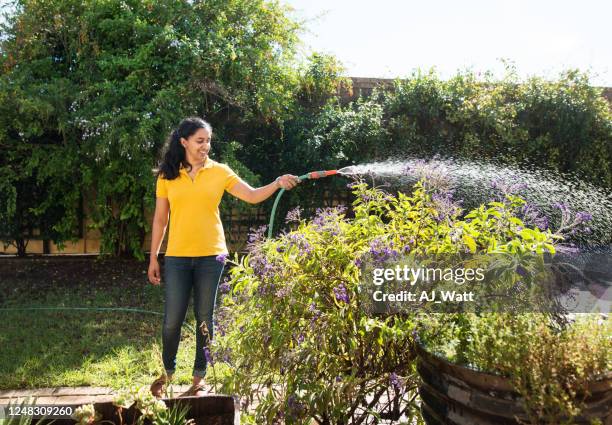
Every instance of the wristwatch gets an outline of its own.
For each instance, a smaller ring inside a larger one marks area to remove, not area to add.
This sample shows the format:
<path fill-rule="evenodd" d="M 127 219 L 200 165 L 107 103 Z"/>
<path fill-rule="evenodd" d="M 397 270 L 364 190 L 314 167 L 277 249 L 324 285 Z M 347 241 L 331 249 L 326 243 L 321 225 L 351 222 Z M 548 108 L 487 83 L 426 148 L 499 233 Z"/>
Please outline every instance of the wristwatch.
<path fill-rule="evenodd" d="M 277 182 L 278 188 L 282 188 L 281 184 L 280 183 L 281 176 L 280 176 L 276 178 L 275 180 L 276 184 Z"/>

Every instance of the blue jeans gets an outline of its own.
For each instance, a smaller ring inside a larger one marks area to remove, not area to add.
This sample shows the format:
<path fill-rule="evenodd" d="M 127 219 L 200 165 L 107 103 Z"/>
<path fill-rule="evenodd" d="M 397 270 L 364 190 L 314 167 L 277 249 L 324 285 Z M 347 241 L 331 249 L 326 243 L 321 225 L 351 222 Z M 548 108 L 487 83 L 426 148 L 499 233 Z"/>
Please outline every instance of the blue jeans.
<path fill-rule="evenodd" d="M 174 374 L 176 367 L 176 357 L 181 335 L 181 328 L 186 316 L 190 295 L 193 287 L 194 310 L 196 321 L 196 351 L 193 372 L 193 376 L 205 377 L 207 365 L 204 349 L 213 335 L 214 324 L 213 319 L 217 289 L 224 265 L 216 260 L 216 256 L 190 257 L 178 257 L 166 256 L 164 261 L 165 271 L 165 303 L 162 336 L 163 351 L 162 356 L 165 370 L 167 374 Z M 202 331 L 208 329 L 208 336 L 204 335 Z"/>

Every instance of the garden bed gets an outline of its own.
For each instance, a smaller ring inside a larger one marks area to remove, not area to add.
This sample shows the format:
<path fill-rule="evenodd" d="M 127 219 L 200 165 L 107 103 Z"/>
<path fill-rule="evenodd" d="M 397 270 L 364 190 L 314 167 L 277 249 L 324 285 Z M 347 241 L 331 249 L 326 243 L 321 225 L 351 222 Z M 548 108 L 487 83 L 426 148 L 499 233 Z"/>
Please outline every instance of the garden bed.
<path fill-rule="evenodd" d="M 190 407 L 186 417 L 193 420 L 195 425 L 240 425 L 240 415 L 239 406 L 231 396 L 223 395 L 207 395 L 198 397 L 187 397 L 162 399 L 169 409 L 178 404 Z M 128 409 L 120 409 L 112 402 L 94 403 L 95 411 L 100 414 L 99 421 L 109 421 L 117 425 L 122 424 L 128 425 L 136 423 L 141 413 L 134 405 Z M 45 424 L 62 425 L 73 425 L 77 422 L 73 419 L 52 419 L 44 421 L 41 425 Z M 76 409 L 79 405 L 71 406 Z"/>
<path fill-rule="evenodd" d="M 9 301 L 20 295 L 30 296 L 50 289 L 69 288 L 81 282 L 85 282 L 98 288 L 109 287 L 115 288 L 120 287 L 130 288 L 136 285 L 142 285 L 147 283 L 147 274 L 148 263 L 132 259 L 112 259 L 100 260 L 93 256 L 30 256 L 23 258 L 0 255 L 0 300 Z"/>

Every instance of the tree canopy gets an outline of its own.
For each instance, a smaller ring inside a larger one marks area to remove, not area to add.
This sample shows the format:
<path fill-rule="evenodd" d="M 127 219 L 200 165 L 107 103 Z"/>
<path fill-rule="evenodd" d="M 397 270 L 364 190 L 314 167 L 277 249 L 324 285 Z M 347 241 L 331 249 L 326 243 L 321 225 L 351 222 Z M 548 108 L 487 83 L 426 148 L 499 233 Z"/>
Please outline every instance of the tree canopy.
<path fill-rule="evenodd" d="M 2 234 L 5 242 L 16 243 L 25 228 L 39 230 L 43 236 L 59 243 L 77 237 L 80 194 L 92 202 L 93 226 L 101 230 L 101 252 L 142 256 L 142 242 L 148 227 L 145 217 L 146 206 L 151 206 L 154 183 L 152 169 L 167 134 L 185 115 L 205 116 L 221 133 L 229 118 L 237 114 L 266 122 L 278 121 L 290 108 L 296 84 L 294 54 L 298 26 L 278 3 L 259 0 L 215 0 L 209 1 L 153 0 L 18 0 L 3 25 L 0 43 L 0 138 L 2 183 L 0 183 Z"/>

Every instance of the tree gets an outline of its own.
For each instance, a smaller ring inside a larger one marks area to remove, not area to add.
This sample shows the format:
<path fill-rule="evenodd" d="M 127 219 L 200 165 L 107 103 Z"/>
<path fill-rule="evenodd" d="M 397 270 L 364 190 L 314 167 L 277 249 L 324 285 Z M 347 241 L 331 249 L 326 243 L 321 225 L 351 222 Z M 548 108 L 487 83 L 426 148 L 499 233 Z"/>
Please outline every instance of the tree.
<path fill-rule="evenodd" d="M 44 174 L 52 181 L 65 183 L 61 176 L 69 174 L 66 193 L 59 193 L 58 203 L 67 207 L 75 192 L 92 192 L 95 200 L 92 210 L 93 226 L 101 232 L 101 251 L 106 254 L 143 256 L 142 245 L 147 230 L 146 209 L 153 207 L 154 167 L 156 158 L 167 134 L 185 116 L 193 114 L 206 117 L 222 135 L 229 109 L 267 121 L 279 120 L 287 111 L 295 89 L 296 81 L 292 65 L 298 25 L 287 17 L 283 8 L 276 3 L 259 0 L 188 1 L 184 0 L 139 1 L 133 0 L 20 0 L 6 21 L 0 41 L 2 73 L 0 84 L 0 98 L 9 99 L 0 139 L 3 149 L 26 152 L 41 140 L 49 140 L 49 150 L 67 162 L 55 161 Z M 17 193 L 16 198 L 25 202 L 23 211 L 47 214 L 39 208 L 45 202 L 38 194 L 27 201 Z M 70 226 L 53 223 L 62 238 L 69 238 Z M 6 185 L 5 192 L 28 191 L 27 186 Z M 10 174 L 13 163 L 0 162 L 3 174 Z M 25 153 L 20 164 L 37 169 Z M 0 210 L 1 215 L 17 210 L 7 203 Z M 76 213 L 65 208 L 59 222 Z"/>
<path fill-rule="evenodd" d="M 8 47 L 11 41 L 1 37 L 5 42 L 1 44 L 0 67 L 3 71 L 0 78 L 0 238 L 5 246 L 14 245 L 19 255 L 24 257 L 29 240 L 33 235 L 46 241 L 51 240 L 61 247 L 65 241 L 75 238 L 78 234 L 78 219 L 80 212 L 80 173 L 76 146 L 71 145 L 64 123 L 66 119 L 64 104 L 67 95 L 72 91 L 68 82 L 42 62 L 32 62 L 30 69 L 19 69 L 19 73 L 9 71 L 16 66 L 13 53 Z M 47 73 L 45 81 L 36 81 L 33 75 Z"/>

